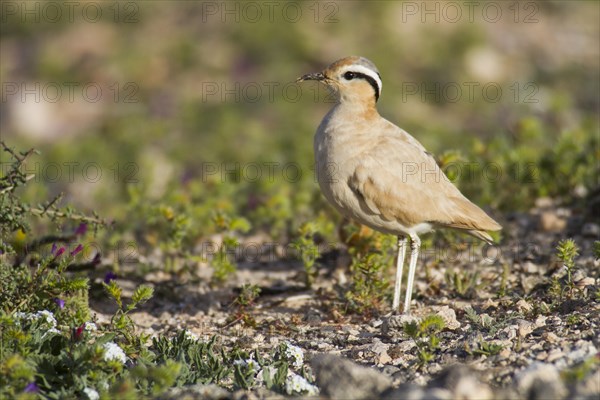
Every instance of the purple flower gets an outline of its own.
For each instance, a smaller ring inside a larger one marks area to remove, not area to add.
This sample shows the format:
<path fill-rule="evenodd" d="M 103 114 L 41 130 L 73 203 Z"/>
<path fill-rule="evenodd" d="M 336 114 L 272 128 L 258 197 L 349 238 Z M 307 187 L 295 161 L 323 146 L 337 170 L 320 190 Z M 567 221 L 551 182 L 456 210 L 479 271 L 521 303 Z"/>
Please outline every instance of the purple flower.
<path fill-rule="evenodd" d="M 61 256 L 66 250 L 65 247 L 60 247 L 57 251 L 55 255 L 55 258 L 57 258 Z"/>
<path fill-rule="evenodd" d="M 78 236 L 85 235 L 85 234 L 87 231 L 87 224 L 85 223 L 80 223 L 80 224 L 75 231 L 74 234 Z"/>
<path fill-rule="evenodd" d="M 79 244 L 74 250 L 70 252 L 70 255 L 73 256 L 77 254 L 83 250 L 83 248 L 82 244 Z"/>
<path fill-rule="evenodd" d="M 117 275 L 111 271 L 107 272 L 104 278 L 104 283 L 109 284 L 111 281 L 116 279 L 117 277 Z"/>
<path fill-rule="evenodd" d="M 65 301 L 59 298 L 55 298 L 54 301 L 58 306 L 61 309 L 63 309 L 65 305 Z"/>
<path fill-rule="evenodd" d="M 57 247 L 56 243 L 53 243 L 52 245 L 51 254 L 54 254 L 56 252 L 57 248 Z"/>
<path fill-rule="evenodd" d="M 25 387 L 24 392 L 27 393 L 35 393 L 39 392 L 39 389 L 35 382 L 31 382 Z"/>

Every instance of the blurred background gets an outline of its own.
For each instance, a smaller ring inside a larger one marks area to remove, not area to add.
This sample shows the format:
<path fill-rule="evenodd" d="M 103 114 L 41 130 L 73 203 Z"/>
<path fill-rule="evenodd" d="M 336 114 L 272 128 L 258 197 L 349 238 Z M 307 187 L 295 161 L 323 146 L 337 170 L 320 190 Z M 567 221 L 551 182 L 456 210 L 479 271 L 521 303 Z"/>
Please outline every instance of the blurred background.
<path fill-rule="evenodd" d="M 6 144 L 22 151 L 33 146 L 41 152 L 27 166 L 39 184 L 29 185 L 24 196 L 35 202 L 64 192 L 63 202 L 121 223 L 122 229 L 137 232 L 150 244 L 158 242 L 166 224 L 192 242 L 214 230 L 215 212 L 238 216 L 249 222 L 252 232 L 264 231 L 276 239 L 292 235 L 303 222 L 316 219 L 334 221 L 339 218 L 323 201 L 313 175 L 312 136 L 331 103 L 324 89 L 311 82 L 298 86 L 294 82 L 299 75 L 320 70 L 341 56 L 363 55 L 378 65 L 384 84 L 379 104 L 380 113 L 415 136 L 447 167 L 448 174 L 478 204 L 501 213 L 529 210 L 541 196 L 588 212 L 586 200 L 598 187 L 598 165 L 600 44 L 599 3 L 586 1 L 508 2 L 450 2 L 352 1 L 243 3 L 215 1 L 89 2 L 2 2 L 0 13 L 0 74 L 1 78 L 0 133 Z"/>

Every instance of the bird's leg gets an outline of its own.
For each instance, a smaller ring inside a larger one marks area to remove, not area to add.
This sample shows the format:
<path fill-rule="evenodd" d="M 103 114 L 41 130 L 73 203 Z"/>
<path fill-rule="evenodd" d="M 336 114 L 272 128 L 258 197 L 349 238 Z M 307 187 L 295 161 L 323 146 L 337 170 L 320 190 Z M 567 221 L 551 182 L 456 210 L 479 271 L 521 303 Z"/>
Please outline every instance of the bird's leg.
<path fill-rule="evenodd" d="M 403 236 L 398 236 L 398 247 L 397 264 L 396 277 L 394 291 L 393 304 L 392 311 L 395 312 L 399 307 L 400 303 L 401 283 L 403 272 L 403 267 L 405 259 L 406 251 L 407 238 Z"/>
<path fill-rule="evenodd" d="M 411 254 L 409 264 L 409 269 L 405 300 L 404 309 L 404 314 L 410 315 L 410 305 L 412 294 L 414 279 L 416 268 L 416 264 L 418 259 L 420 246 L 421 244 L 419 237 L 416 235 L 411 235 Z"/>

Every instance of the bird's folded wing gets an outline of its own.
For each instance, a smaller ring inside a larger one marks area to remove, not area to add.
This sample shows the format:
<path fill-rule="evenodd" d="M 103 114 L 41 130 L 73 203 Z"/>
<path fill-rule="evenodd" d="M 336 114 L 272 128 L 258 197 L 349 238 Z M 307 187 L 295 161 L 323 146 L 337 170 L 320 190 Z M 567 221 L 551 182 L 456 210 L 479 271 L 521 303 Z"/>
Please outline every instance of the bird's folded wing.
<path fill-rule="evenodd" d="M 362 154 L 357 160 L 354 171 L 347 182 L 350 188 L 360 197 L 362 207 L 388 221 L 395 220 L 408 227 L 425 222 L 448 227 L 470 230 L 497 230 L 501 227 L 482 210 L 465 198 L 443 173 L 433 158 L 422 149 L 404 141 L 394 138 L 383 138 L 378 144 Z"/>

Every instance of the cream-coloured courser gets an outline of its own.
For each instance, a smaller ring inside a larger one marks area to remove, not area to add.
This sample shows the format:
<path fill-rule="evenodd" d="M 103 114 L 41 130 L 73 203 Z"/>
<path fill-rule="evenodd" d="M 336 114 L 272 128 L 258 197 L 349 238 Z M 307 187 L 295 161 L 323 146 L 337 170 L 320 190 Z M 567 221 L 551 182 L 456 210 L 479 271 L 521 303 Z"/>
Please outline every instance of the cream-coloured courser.
<path fill-rule="evenodd" d="M 338 101 L 326 115 L 317 130 L 314 140 L 314 147 L 318 182 L 325 197 L 342 214 L 376 230 L 398 236 L 398 254 L 393 309 L 397 311 L 400 301 L 401 280 L 408 236 L 411 244 L 408 279 L 403 313 L 409 314 L 415 272 L 420 246 L 419 234 L 426 233 L 437 227 L 447 227 L 461 230 L 491 244 L 493 239 L 486 231 L 500 230 L 501 226 L 478 207 L 461 194 L 440 169 L 434 159 L 418 141 L 402 129 L 380 116 L 376 108 L 382 87 L 381 77 L 375 65 L 365 58 L 353 56 L 338 60 L 321 72 L 304 75 L 298 81 L 315 80 L 325 84 Z"/>

